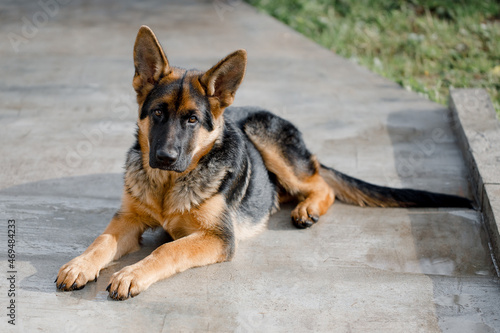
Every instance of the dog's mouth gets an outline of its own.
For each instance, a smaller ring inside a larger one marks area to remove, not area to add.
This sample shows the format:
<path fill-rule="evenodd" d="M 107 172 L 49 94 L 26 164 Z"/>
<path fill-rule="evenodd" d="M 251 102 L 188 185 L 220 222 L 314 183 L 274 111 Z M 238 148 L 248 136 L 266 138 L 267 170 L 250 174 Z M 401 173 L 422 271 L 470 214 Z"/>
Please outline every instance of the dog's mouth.
<path fill-rule="evenodd" d="M 151 168 L 155 169 L 159 169 L 165 171 L 172 171 L 178 173 L 182 173 L 188 168 L 183 166 L 176 162 L 177 163 L 164 163 L 154 160 L 150 160 L 149 164 Z"/>

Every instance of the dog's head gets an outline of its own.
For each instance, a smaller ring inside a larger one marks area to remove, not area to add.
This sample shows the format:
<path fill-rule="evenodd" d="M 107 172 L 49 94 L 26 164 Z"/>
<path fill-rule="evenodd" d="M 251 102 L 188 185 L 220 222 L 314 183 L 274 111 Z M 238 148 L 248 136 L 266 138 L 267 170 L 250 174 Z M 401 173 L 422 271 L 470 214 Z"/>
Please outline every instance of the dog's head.
<path fill-rule="evenodd" d="M 144 154 L 149 156 L 149 167 L 178 172 L 183 172 L 191 168 L 205 154 L 210 150 L 222 131 L 224 109 L 233 102 L 235 93 L 243 78 L 246 66 L 246 50 L 240 50 L 233 52 L 207 71 L 186 70 L 170 66 L 161 45 L 150 28 L 142 25 L 138 33 L 134 48 L 134 58 L 135 72 L 133 83 L 139 106 L 139 143 Z"/>

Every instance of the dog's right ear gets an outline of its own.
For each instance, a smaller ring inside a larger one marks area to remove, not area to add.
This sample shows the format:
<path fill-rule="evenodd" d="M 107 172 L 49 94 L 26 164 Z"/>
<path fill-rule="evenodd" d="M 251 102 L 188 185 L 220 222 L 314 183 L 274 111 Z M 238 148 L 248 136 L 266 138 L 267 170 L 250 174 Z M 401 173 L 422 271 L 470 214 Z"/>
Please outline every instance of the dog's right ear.
<path fill-rule="evenodd" d="M 170 72 L 168 61 L 161 46 L 153 32 L 148 26 L 141 26 L 137 35 L 134 47 L 134 59 L 135 73 L 133 81 L 133 86 L 137 94 L 138 103 L 141 103 L 159 80 Z"/>

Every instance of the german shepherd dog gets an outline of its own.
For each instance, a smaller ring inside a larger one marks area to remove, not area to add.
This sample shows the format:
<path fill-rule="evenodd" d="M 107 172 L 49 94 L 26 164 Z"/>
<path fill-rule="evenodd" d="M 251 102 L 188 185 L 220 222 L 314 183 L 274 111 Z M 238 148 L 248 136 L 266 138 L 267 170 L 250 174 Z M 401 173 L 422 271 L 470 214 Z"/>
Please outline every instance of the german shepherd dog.
<path fill-rule="evenodd" d="M 298 228 L 309 228 L 324 214 L 337 198 L 343 202 L 361 206 L 382 207 L 471 207 L 471 201 L 461 197 L 407 189 L 398 189 L 376 186 L 348 176 L 321 164 L 305 146 L 298 129 L 289 122 L 260 108 L 228 108 L 233 102 L 236 90 L 244 77 L 247 59 L 246 51 L 239 50 L 227 56 L 206 72 L 177 68 L 170 65 L 160 44 L 151 29 L 143 25 L 139 30 L 134 47 L 135 74 L 133 82 L 138 104 L 137 140 L 127 154 L 122 205 L 105 230 L 84 253 L 61 267 L 55 282 L 58 289 L 68 291 L 81 289 L 89 282 L 98 278 L 100 270 L 112 261 L 140 248 L 140 237 L 146 229 L 162 227 L 174 240 L 160 246 L 144 259 L 112 275 L 107 291 L 112 299 L 121 300 L 136 296 L 155 282 L 190 268 L 231 260 L 239 240 L 253 235 L 265 229 L 268 218 L 285 201 L 293 200 L 298 203 L 291 213 L 292 223 Z"/>

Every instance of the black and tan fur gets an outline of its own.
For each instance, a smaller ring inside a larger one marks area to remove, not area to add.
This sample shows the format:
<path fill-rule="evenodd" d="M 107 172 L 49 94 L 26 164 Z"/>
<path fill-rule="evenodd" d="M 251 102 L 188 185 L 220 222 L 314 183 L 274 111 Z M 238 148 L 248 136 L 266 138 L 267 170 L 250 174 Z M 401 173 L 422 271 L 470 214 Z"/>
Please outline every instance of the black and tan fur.
<path fill-rule="evenodd" d="M 333 203 L 336 197 L 345 202 L 362 206 L 409 207 L 470 206 L 470 202 L 463 198 L 420 191 L 380 187 L 357 180 L 320 164 L 305 146 L 298 129 L 287 121 L 259 108 L 226 108 L 233 103 L 235 93 L 243 78 L 246 66 L 246 51 L 239 50 L 229 55 L 206 72 L 182 69 L 170 66 L 162 48 L 151 30 L 143 25 L 139 31 L 134 48 L 135 75 L 133 81 L 139 107 L 137 142 L 129 151 L 127 156 L 122 205 L 105 230 L 83 254 L 61 267 L 56 282 L 59 289 L 67 291 L 81 289 L 89 282 L 98 278 L 100 270 L 112 261 L 139 248 L 140 237 L 147 228 L 163 227 L 175 241 L 161 245 L 146 258 L 114 274 L 107 289 L 111 298 L 121 300 L 137 295 L 155 282 L 192 267 L 231 260 L 239 240 L 253 235 L 264 229 L 270 214 L 277 210 L 280 202 L 291 200 L 299 202 L 291 214 L 294 225 L 299 228 L 306 228 L 317 222 Z"/>

